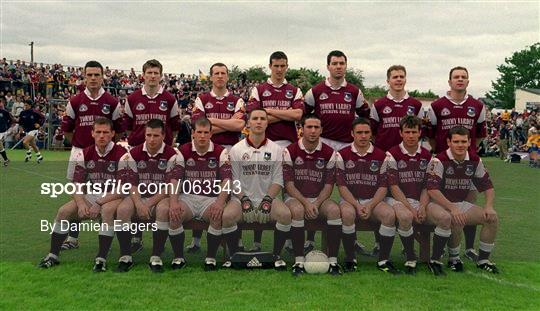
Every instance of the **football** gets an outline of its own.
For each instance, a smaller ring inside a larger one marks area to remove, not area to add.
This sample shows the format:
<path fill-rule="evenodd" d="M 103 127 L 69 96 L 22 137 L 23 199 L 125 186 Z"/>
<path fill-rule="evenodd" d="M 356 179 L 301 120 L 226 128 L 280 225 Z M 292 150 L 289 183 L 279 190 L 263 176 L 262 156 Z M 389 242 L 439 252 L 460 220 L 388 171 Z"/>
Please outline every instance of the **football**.
<path fill-rule="evenodd" d="M 312 274 L 323 274 L 327 272 L 329 268 L 329 264 L 327 255 L 321 251 L 317 250 L 313 250 L 305 256 L 305 260 L 304 267 L 307 273 Z"/>

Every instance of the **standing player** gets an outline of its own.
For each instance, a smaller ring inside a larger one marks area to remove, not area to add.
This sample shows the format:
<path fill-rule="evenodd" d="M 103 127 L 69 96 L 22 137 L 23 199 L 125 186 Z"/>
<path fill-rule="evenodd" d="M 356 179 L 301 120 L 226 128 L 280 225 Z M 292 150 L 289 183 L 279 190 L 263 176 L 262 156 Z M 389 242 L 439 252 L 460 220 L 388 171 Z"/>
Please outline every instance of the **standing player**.
<path fill-rule="evenodd" d="M 122 159 L 119 170 L 122 181 L 132 184 L 130 197 L 125 198 L 117 208 L 117 218 L 122 226 L 131 226 L 132 217 L 136 219 L 141 223 L 156 220 L 156 210 L 161 206 L 168 207 L 167 195 L 164 190 L 157 193 L 148 193 L 149 185 L 157 185 L 156 190 L 162 184 L 168 181 L 167 175 L 173 166 L 177 152 L 173 147 L 167 145 L 163 142 L 165 137 L 165 125 L 160 119 L 152 119 L 146 123 L 145 142 L 131 149 Z M 133 265 L 131 246 L 132 231 L 121 230 L 116 232 L 120 247 L 120 257 L 117 272 L 128 272 Z M 157 221 L 156 225 L 157 231 L 154 231 L 154 240 L 160 240 L 160 230 L 168 231 L 168 224 Z M 145 189 L 138 189 L 140 184 L 146 185 Z M 158 247 L 156 242 L 153 247 Z"/>
<path fill-rule="evenodd" d="M 305 111 L 302 91 L 298 88 L 288 83 L 285 77 L 288 67 L 288 59 L 285 53 L 281 51 L 276 51 L 271 54 L 269 58 L 269 68 L 271 72 L 270 78 L 265 82 L 252 89 L 247 107 L 248 112 L 256 108 L 264 108 L 268 114 L 268 126 L 266 136 L 283 148 L 299 140 L 296 126 L 296 122 L 300 121 Z M 254 235 L 255 237 L 255 245 L 254 250 L 260 250 L 260 246 L 262 231 L 256 231 Z M 286 248 L 290 247 L 290 240 L 286 240 Z"/>
<path fill-rule="evenodd" d="M 296 143 L 290 145 L 284 150 L 283 171 L 286 192 L 285 203 L 290 209 L 292 216 L 292 224 L 291 233 L 295 259 L 295 263 L 292 268 L 293 275 L 298 275 L 304 273 L 304 219 L 316 219 L 320 217 L 327 220 L 328 248 L 328 253 L 330 265 L 328 272 L 333 275 L 340 275 L 341 271 L 337 262 L 340 240 L 340 231 L 342 225 L 339 206 L 330 198 L 335 180 L 335 151 L 330 147 L 319 140 L 322 129 L 320 119 L 314 115 L 305 115 L 302 120 L 303 137 Z"/>
<path fill-rule="evenodd" d="M 26 134 L 23 140 L 23 145 L 27 150 L 25 158 L 25 162 L 27 162 L 31 159 L 32 155 L 31 150 L 33 149 L 36 154 L 37 158 L 37 163 L 41 163 L 43 161 L 43 157 L 40 152 L 36 144 L 36 138 L 42 129 L 41 128 L 45 120 L 44 116 L 33 109 L 33 104 L 29 101 L 24 104 L 24 110 L 20 113 L 18 123 L 23 129 Z"/>
<path fill-rule="evenodd" d="M 486 122 L 485 118 L 486 114 L 485 106 L 479 101 L 467 94 L 467 89 L 469 82 L 469 77 L 468 70 L 464 67 L 457 66 L 450 70 L 448 83 L 450 87 L 450 91 L 444 96 L 432 103 L 428 112 L 429 119 L 433 129 L 430 134 L 430 143 L 432 148 L 436 154 L 444 151 L 448 148 L 447 141 L 447 137 L 449 130 L 456 126 L 462 126 L 466 128 L 470 131 L 471 145 L 469 151 L 475 153 L 483 138 L 487 136 Z M 474 250 L 474 243 L 476 232 L 476 226 L 465 226 L 465 232 L 466 246 L 465 257 L 475 261 L 477 260 L 478 256 Z M 476 193 L 472 191 L 468 200 L 474 202 Z"/>
<path fill-rule="evenodd" d="M 6 134 L 7 136 L 7 131 L 11 126 L 14 120 L 13 119 L 10 113 L 6 110 L 4 108 L 5 99 L 4 98 L 0 98 L 0 155 L 2 156 L 3 160 L 3 164 L 4 166 L 8 166 L 9 161 L 10 161 L 7 156 L 6 152 L 4 148 L 4 141 Z"/>
<path fill-rule="evenodd" d="M 489 257 L 494 247 L 494 242 L 498 225 L 498 218 L 493 206 L 495 196 L 493 186 L 481 160 L 476 154 L 468 151 L 471 144 L 470 131 L 462 125 L 448 130 L 447 143 L 448 149 L 438 154 L 431 162 L 429 166 L 427 187 L 430 197 L 435 202 L 430 205 L 437 205 L 443 208 L 451 214 L 453 226 L 451 239 L 449 243 L 449 258 L 448 265 L 451 270 L 458 272 L 463 271 L 463 264 L 459 257 L 461 232 L 464 225 L 481 225 L 479 254 L 477 264 L 478 268 L 494 273 L 499 273 L 498 269 L 495 264 L 489 261 Z M 479 192 L 485 192 L 485 207 L 482 208 L 465 200 L 471 190 L 472 183 Z M 442 263 L 431 260 L 430 269 L 437 275 L 442 273 Z"/>
<path fill-rule="evenodd" d="M 201 219 L 209 223 L 207 238 L 208 247 L 205 262 L 205 270 L 216 270 L 216 253 L 221 241 L 222 229 L 222 215 L 229 193 L 228 189 L 232 189 L 231 174 L 231 168 L 227 150 L 221 146 L 212 142 L 212 124 L 207 118 L 199 118 L 193 123 L 192 132 L 193 139 L 191 143 L 184 144 L 181 148 L 176 161 L 176 165 L 171 175 L 171 184 L 181 183 L 182 193 L 178 196 L 174 194 L 170 197 L 170 206 L 165 211 L 164 215 L 170 222 L 170 231 L 183 232 L 182 223 L 194 219 Z M 175 256 L 175 260 L 185 263 L 182 251 L 184 239 L 184 234 L 179 235 L 175 241 L 169 233 Z M 162 212 L 158 207 L 158 218 Z"/>
<path fill-rule="evenodd" d="M 82 149 L 94 144 L 94 140 L 91 133 L 93 128 L 94 121 L 98 118 L 103 117 L 112 120 L 114 125 L 114 130 L 118 138 L 123 132 L 122 118 L 120 111 L 121 108 L 116 98 L 104 90 L 103 85 L 104 78 L 103 71 L 103 67 L 98 61 L 89 61 L 85 64 L 84 71 L 84 82 L 86 86 L 83 92 L 81 92 L 71 97 L 66 107 L 66 113 L 62 121 L 61 128 L 64 133 L 66 139 L 71 143 L 72 147 L 67 172 L 67 179 L 71 181 L 73 180 L 74 169 L 76 164 L 75 157 Z M 78 234 L 78 230 L 71 230 L 65 242 L 62 246 L 63 251 L 79 247 Z"/>
<path fill-rule="evenodd" d="M 147 61 L 142 67 L 144 82 L 143 87 L 128 96 L 125 108 L 126 125 L 128 133 L 128 144 L 132 147 L 142 144 L 145 140 L 145 125 L 151 119 L 159 119 L 164 122 L 166 131 L 164 140 L 166 144 L 172 146 L 173 139 L 177 137 L 179 126 L 180 126 L 178 106 L 174 95 L 165 90 L 165 87 L 160 84 L 163 72 L 162 64 L 158 61 L 154 59 Z M 134 252 L 142 249 L 142 233 L 140 230 L 133 239 L 132 246 Z"/>
<path fill-rule="evenodd" d="M 388 175 L 388 184 L 390 188 L 392 196 L 387 198 L 387 203 L 394 209 L 397 221 L 399 224 L 397 231 L 400 236 L 405 252 L 406 257 L 405 268 L 406 273 L 411 274 L 416 274 L 416 256 L 414 250 L 414 241 L 413 222 L 418 223 L 423 223 L 426 219 L 426 208 L 429 201 L 429 197 L 425 188 L 425 174 L 428 164 L 431 159 L 431 153 L 420 145 L 420 141 L 422 120 L 412 115 L 408 115 L 401 119 L 399 124 L 400 128 L 399 134 L 402 140 L 401 143 L 387 150 Z M 435 214 L 435 217 L 428 217 L 428 219 L 437 219 Z"/>
<path fill-rule="evenodd" d="M 387 69 L 387 81 L 389 88 L 388 94 L 384 97 L 379 99 L 371 106 L 370 117 L 375 138 L 374 143 L 375 146 L 386 152 L 392 147 L 397 145 L 403 141 L 400 135 L 400 122 L 403 117 L 408 116 L 416 116 L 421 117 L 422 105 L 417 99 L 410 97 L 405 89 L 406 81 L 406 70 L 404 66 L 398 65 L 393 65 Z"/>
<path fill-rule="evenodd" d="M 343 124 L 351 124 L 356 117 L 367 117 L 369 114 L 369 106 L 364 102 L 364 98 L 360 89 L 356 86 L 347 82 L 345 78 L 347 67 L 347 57 L 342 51 L 333 50 L 327 56 L 327 69 L 329 73 L 329 77 L 325 80 L 312 87 L 306 94 L 305 98 L 306 110 L 314 113 L 321 119 L 323 131 L 321 135 L 322 141 L 337 151 L 349 145 L 352 141 L 350 133 L 350 128 Z M 306 242 L 306 251 L 310 251 L 314 246 L 314 232 L 308 232 L 308 238 Z M 363 245 L 357 244 L 362 250 L 364 249 Z"/>
<path fill-rule="evenodd" d="M 231 148 L 230 155 L 232 170 L 232 179 L 240 182 L 241 189 L 234 194 L 226 206 L 223 213 L 223 235 L 231 255 L 236 252 L 238 244 L 238 232 L 237 223 L 241 221 L 265 223 L 275 219 L 274 242 L 273 252 L 274 256 L 274 267 L 279 270 L 286 269 L 286 263 L 280 258 L 280 254 L 291 227 L 291 213 L 285 204 L 276 197 L 283 187 L 282 157 L 282 149 L 275 143 L 265 137 L 265 132 L 268 125 L 268 115 L 264 109 L 256 108 L 249 113 L 248 117 L 249 135 Z M 225 266 L 230 266 L 229 260 Z"/>
<path fill-rule="evenodd" d="M 227 89 L 228 75 L 228 69 L 226 65 L 222 63 L 215 63 L 210 68 L 210 79 L 212 82 L 212 90 L 201 94 L 197 97 L 192 115 L 192 120 L 195 121 L 200 118 L 207 117 L 212 124 L 212 142 L 220 145 L 224 147 L 228 150 L 239 141 L 240 134 L 245 125 L 244 116 L 244 101 L 239 97 L 234 95 Z M 188 252 L 197 252 L 200 248 L 200 239 L 203 231 L 193 231 L 193 239 L 191 245 L 187 247 Z"/>
<path fill-rule="evenodd" d="M 356 237 L 355 222 L 357 217 L 381 223 L 379 228 L 380 240 L 380 248 L 377 268 L 382 271 L 394 274 L 401 273 L 393 265 L 389 259 L 391 249 L 396 232 L 395 221 L 395 213 L 391 206 L 383 202 L 387 192 L 387 183 L 385 153 L 371 144 L 371 131 L 369 119 L 359 118 L 353 121 L 351 134 L 354 139 L 353 143 L 339 151 L 337 157 L 337 169 L 336 178 L 338 187 L 342 200 L 340 204 L 342 221 L 343 243 L 346 255 L 345 264 L 346 271 L 356 271 L 357 265 L 355 257 L 354 242 Z"/>
<path fill-rule="evenodd" d="M 76 164 L 73 181 L 77 185 L 91 183 L 91 188 L 95 190 L 97 185 L 104 193 L 73 194 L 73 199 L 60 208 L 55 219 L 51 240 L 50 253 L 39 262 L 39 267 L 46 268 L 59 264 L 58 258 L 62 244 L 67 236 L 69 228 L 61 225 L 62 221 L 80 221 L 86 219 L 96 220 L 100 214 L 103 221 L 99 234 L 99 250 L 95 260 L 94 271 L 99 272 L 106 271 L 106 257 L 111 245 L 114 234 L 114 230 L 109 221 L 114 215 L 116 208 L 121 200 L 121 194 L 111 193 L 110 184 L 117 176 L 117 168 L 118 162 L 127 151 L 112 141 L 115 134 L 112 121 L 105 118 L 96 118 L 91 134 L 96 143 L 78 152 L 75 158 Z"/>

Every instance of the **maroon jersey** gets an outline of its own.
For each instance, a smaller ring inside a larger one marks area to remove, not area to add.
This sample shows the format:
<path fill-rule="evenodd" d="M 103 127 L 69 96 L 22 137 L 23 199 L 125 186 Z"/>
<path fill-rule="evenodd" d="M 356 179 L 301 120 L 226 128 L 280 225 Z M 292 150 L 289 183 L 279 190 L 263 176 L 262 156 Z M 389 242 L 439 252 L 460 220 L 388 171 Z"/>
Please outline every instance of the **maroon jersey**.
<path fill-rule="evenodd" d="M 448 96 L 442 97 L 432 103 L 428 112 L 429 119 L 433 128 L 430 132 L 430 137 L 435 139 L 436 145 L 436 153 L 440 153 L 448 148 L 446 141 L 448 131 L 454 127 L 458 126 L 462 126 L 470 130 L 471 144 L 470 151 L 476 151 L 476 138 L 486 137 L 486 131 L 485 114 L 486 116 L 485 106 L 479 101 L 468 95 L 462 102 L 458 103 L 453 102 Z"/>
<path fill-rule="evenodd" d="M 342 142 L 352 142 L 351 131 L 351 125 L 356 116 L 355 113 L 359 116 L 367 117 L 369 114 L 369 107 L 363 103 L 364 98 L 362 93 L 358 87 L 345 81 L 340 87 L 336 89 L 332 88 L 328 79 L 317 84 L 306 93 L 305 100 L 308 110 L 313 110 L 316 115 L 321 119 L 323 130 L 322 137 Z"/>
<path fill-rule="evenodd" d="M 119 179 L 124 183 L 130 183 L 131 185 L 146 184 L 162 184 L 170 181 L 170 177 L 169 175 L 175 163 L 176 150 L 170 146 L 163 144 L 156 154 L 152 156 L 148 152 L 146 142 L 131 149 L 128 153 L 123 156 L 119 165 Z M 154 194 L 144 193 L 142 197 L 150 197 Z"/>
<path fill-rule="evenodd" d="M 319 144 L 313 152 L 308 152 L 300 139 L 298 142 L 290 145 L 284 149 L 283 160 L 283 176 L 285 182 L 294 182 L 294 185 L 305 198 L 316 198 L 320 193 L 326 184 L 334 185 L 335 179 L 335 168 L 336 156 L 334 150 L 329 146 L 321 142 Z"/>
<path fill-rule="evenodd" d="M 88 89 L 71 97 L 66 109 L 66 114 L 63 118 L 61 128 L 64 132 L 73 133 L 71 144 L 76 147 L 81 148 L 85 148 L 94 144 L 94 140 L 91 135 L 91 133 L 95 119 L 99 117 L 104 117 L 112 120 L 114 124 L 114 130 L 118 133 L 123 132 L 123 127 L 119 104 L 117 99 L 101 88 L 98 94 L 97 98 L 91 98 Z"/>
<path fill-rule="evenodd" d="M 104 185 L 107 180 L 116 180 L 118 173 L 118 163 L 122 157 L 126 153 L 126 149 L 111 142 L 107 146 L 104 154 L 100 154 L 95 145 L 91 145 L 81 150 L 76 154 L 75 159 L 76 163 L 73 180 L 74 183 L 85 183 L 89 181 L 93 184 L 99 184 Z M 107 191 L 111 191 L 110 187 L 104 190 Z"/>
<path fill-rule="evenodd" d="M 192 141 L 183 145 L 179 149 L 180 153 L 178 153 L 175 167 L 171 173 L 172 178 L 182 181 L 186 186 L 185 188 L 183 184 L 182 191 L 187 194 L 203 195 L 211 197 L 217 197 L 219 193 L 214 181 L 219 181 L 220 185 L 222 180 L 231 179 L 231 167 L 227 150 L 221 146 L 210 142 L 210 146 L 208 150 L 205 154 L 198 154 Z M 193 187 L 198 184 L 201 188 Z"/>
<path fill-rule="evenodd" d="M 161 119 L 165 124 L 165 144 L 172 145 L 174 138 L 172 133 L 178 131 L 179 127 L 179 115 L 177 103 L 174 95 L 165 90 L 161 87 L 156 95 L 152 98 L 147 95 L 146 91 L 143 87 L 129 95 L 125 107 L 125 112 L 127 120 L 127 130 L 132 131 L 127 139 L 130 146 L 135 146 L 144 143 L 145 139 L 145 126 L 148 121 L 152 119 Z"/>
<path fill-rule="evenodd" d="M 234 114 L 240 111 L 244 108 L 244 101 L 239 97 L 234 95 L 228 91 L 226 93 L 223 97 L 217 97 L 212 91 L 200 94 L 195 101 L 194 108 L 192 114 L 192 122 L 202 117 L 226 120 L 232 118 Z M 222 145 L 235 145 L 239 140 L 240 132 L 232 132 L 228 131 L 212 135 L 212 141 L 217 144 Z"/>
<path fill-rule="evenodd" d="M 404 116 L 411 115 L 421 117 L 422 106 L 421 102 L 407 94 L 399 102 L 388 93 L 388 95 L 376 101 L 370 111 L 370 118 L 375 139 L 374 145 L 384 151 L 388 151 L 392 147 L 398 145 L 402 140 L 400 134 L 400 127 L 399 123 Z"/>
<path fill-rule="evenodd" d="M 387 171 L 388 185 L 397 185 L 407 198 L 413 199 L 419 201 L 423 189 L 425 189 L 426 179 L 425 173 L 431 158 L 431 153 L 420 145 L 414 154 L 409 154 L 402 143 L 391 148 L 387 153 Z"/>
<path fill-rule="evenodd" d="M 464 162 L 459 162 L 455 160 L 450 150 L 448 149 L 440 153 L 432 159 L 428 166 L 427 187 L 428 190 L 440 190 L 447 199 L 452 202 L 460 202 L 465 201 L 470 191 L 473 184 L 480 193 L 493 187 L 491 180 L 479 156 L 474 153 L 467 152 Z"/>
<path fill-rule="evenodd" d="M 336 166 L 336 180 L 338 186 L 346 186 L 355 198 L 360 199 L 372 199 L 379 188 L 387 186 L 386 166 L 385 159 L 386 157 L 385 152 L 371 145 L 367 152 L 363 155 L 359 154 L 354 144 L 352 144 L 338 151 Z"/>
<path fill-rule="evenodd" d="M 292 109 L 301 109 L 303 113 L 305 112 L 303 95 L 300 89 L 289 84 L 286 80 L 280 85 L 274 85 L 270 78 L 266 82 L 258 85 L 257 87 L 253 88 L 248 102 L 247 109 L 248 112 L 256 108 L 267 108 L 283 110 Z M 294 121 L 282 121 L 284 120 L 271 124 L 269 124 L 266 133 L 266 137 L 272 141 L 281 140 L 287 140 L 291 142 L 296 142 L 298 138 L 297 130 Z"/>

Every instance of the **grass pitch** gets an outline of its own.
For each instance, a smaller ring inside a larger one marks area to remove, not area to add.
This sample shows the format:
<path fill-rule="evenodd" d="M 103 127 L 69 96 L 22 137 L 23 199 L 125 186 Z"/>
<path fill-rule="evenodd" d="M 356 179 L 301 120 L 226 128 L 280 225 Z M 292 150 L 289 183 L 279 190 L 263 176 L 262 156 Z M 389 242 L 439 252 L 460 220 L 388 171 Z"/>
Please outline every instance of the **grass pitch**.
<path fill-rule="evenodd" d="M 389 276 L 375 270 L 375 259 L 359 256 L 359 271 L 338 277 L 323 275 L 307 275 L 294 279 L 289 272 L 261 271 L 228 271 L 204 272 L 202 268 L 203 254 L 187 255 L 188 267 L 180 271 L 167 271 L 160 275 L 152 274 L 146 265 L 151 250 L 151 233 L 144 233 L 145 249 L 133 257 L 137 265 L 127 274 L 112 273 L 118 254 L 118 245 L 115 241 L 109 259 L 109 272 L 92 274 L 93 257 L 97 251 L 97 232 L 82 232 L 80 236 L 81 248 L 61 253 L 61 264 L 53 269 L 45 270 L 36 268 L 36 264 L 48 251 L 50 234 L 40 231 L 40 219 L 52 221 L 59 206 L 70 199 L 66 195 L 53 199 L 40 194 L 40 185 L 44 182 L 64 182 L 69 152 L 44 152 L 45 161 L 40 164 L 23 162 L 24 154 L 19 150 L 8 153 L 12 161 L 9 167 L 0 169 L 0 306 L 1 310 L 22 309 L 194 309 L 215 310 L 305 309 L 338 310 L 379 309 L 397 310 L 406 309 L 432 310 L 445 309 L 519 309 L 538 310 L 540 305 L 540 249 L 538 245 L 538 226 L 540 218 L 539 170 L 516 164 L 507 164 L 497 159 L 484 159 L 496 189 L 496 206 L 500 219 L 500 228 L 492 258 L 503 272 L 499 275 L 492 275 L 477 270 L 471 262 L 466 262 L 466 272 L 462 274 L 449 273 L 445 278 L 434 278 L 424 265 L 420 265 L 417 276 Z M 396 238 L 391 259 L 400 267 L 403 262 L 399 238 Z M 357 237 L 365 244 L 372 245 L 372 233 L 360 232 Z M 271 232 L 264 232 L 265 249 L 271 249 Z M 163 258 L 166 264 L 173 257 L 168 243 Z M 244 243 L 250 246 L 252 237 L 250 232 L 244 232 Z M 185 244 L 191 239 L 188 232 Z"/>

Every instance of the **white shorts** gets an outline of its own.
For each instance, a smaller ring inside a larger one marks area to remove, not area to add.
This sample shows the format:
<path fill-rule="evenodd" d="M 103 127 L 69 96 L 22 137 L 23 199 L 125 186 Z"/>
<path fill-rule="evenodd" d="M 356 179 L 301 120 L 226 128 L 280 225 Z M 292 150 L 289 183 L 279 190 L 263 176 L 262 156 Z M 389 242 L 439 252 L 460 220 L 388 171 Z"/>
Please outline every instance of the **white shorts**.
<path fill-rule="evenodd" d="M 91 205 L 96 203 L 97 200 L 102 197 L 102 194 L 85 194 L 84 198 L 88 201 Z"/>
<path fill-rule="evenodd" d="M 469 202 L 465 201 L 460 201 L 462 202 L 455 202 L 456 206 L 459 208 L 462 213 L 465 213 L 475 205 Z"/>
<path fill-rule="evenodd" d="M 258 207 L 262 201 L 262 199 L 253 199 L 251 200 L 254 207 Z M 231 199 L 229 200 L 237 202 L 241 205 L 240 199 L 238 199 L 235 195 L 231 195 Z"/>
<path fill-rule="evenodd" d="M 274 141 L 274 142 L 283 149 L 287 147 L 291 144 L 291 142 L 287 140 L 278 140 Z"/>
<path fill-rule="evenodd" d="M 420 204 L 418 200 L 407 198 L 407 201 L 411 204 L 414 209 L 418 210 L 420 206 Z M 387 197 L 386 196 L 385 201 L 388 205 L 393 206 L 401 202 L 398 201 L 391 197 Z"/>
<path fill-rule="evenodd" d="M 295 197 L 290 196 L 287 194 L 285 194 L 284 197 L 284 203 L 286 203 L 291 200 L 296 198 L 293 198 Z M 313 203 L 317 198 L 306 198 L 309 202 Z"/>
<path fill-rule="evenodd" d="M 336 152 L 351 144 L 351 143 L 342 142 L 334 140 L 321 137 L 321 141 L 326 144 L 333 148 Z"/>
<path fill-rule="evenodd" d="M 194 219 L 203 220 L 202 216 L 210 205 L 216 201 L 217 197 L 212 197 L 190 194 L 180 194 L 179 199 L 183 201 L 188 206 L 192 213 Z"/>
<path fill-rule="evenodd" d="M 4 141 L 7 136 L 7 131 L 5 132 L 0 133 L 0 149 L 3 149 L 3 145 Z"/>
<path fill-rule="evenodd" d="M 38 135 L 39 131 L 40 130 L 35 129 L 37 130 L 33 130 L 26 133 L 26 136 L 36 137 Z"/>
<path fill-rule="evenodd" d="M 82 148 L 75 147 L 73 146 L 71 150 L 67 171 L 66 178 L 71 181 L 73 180 L 73 177 L 76 164 L 75 157 L 78 152 L 82 150 Z"/>
<path fill-rule="evenodd" d="M 370 199 L 357 199 L 357 200 L 360 204 L 364 205 L 370 202 L 372 200 Z M 342 198 L 340 197 L 339 205 L 340 204 L 344 202 L 347 202 Z"/>

